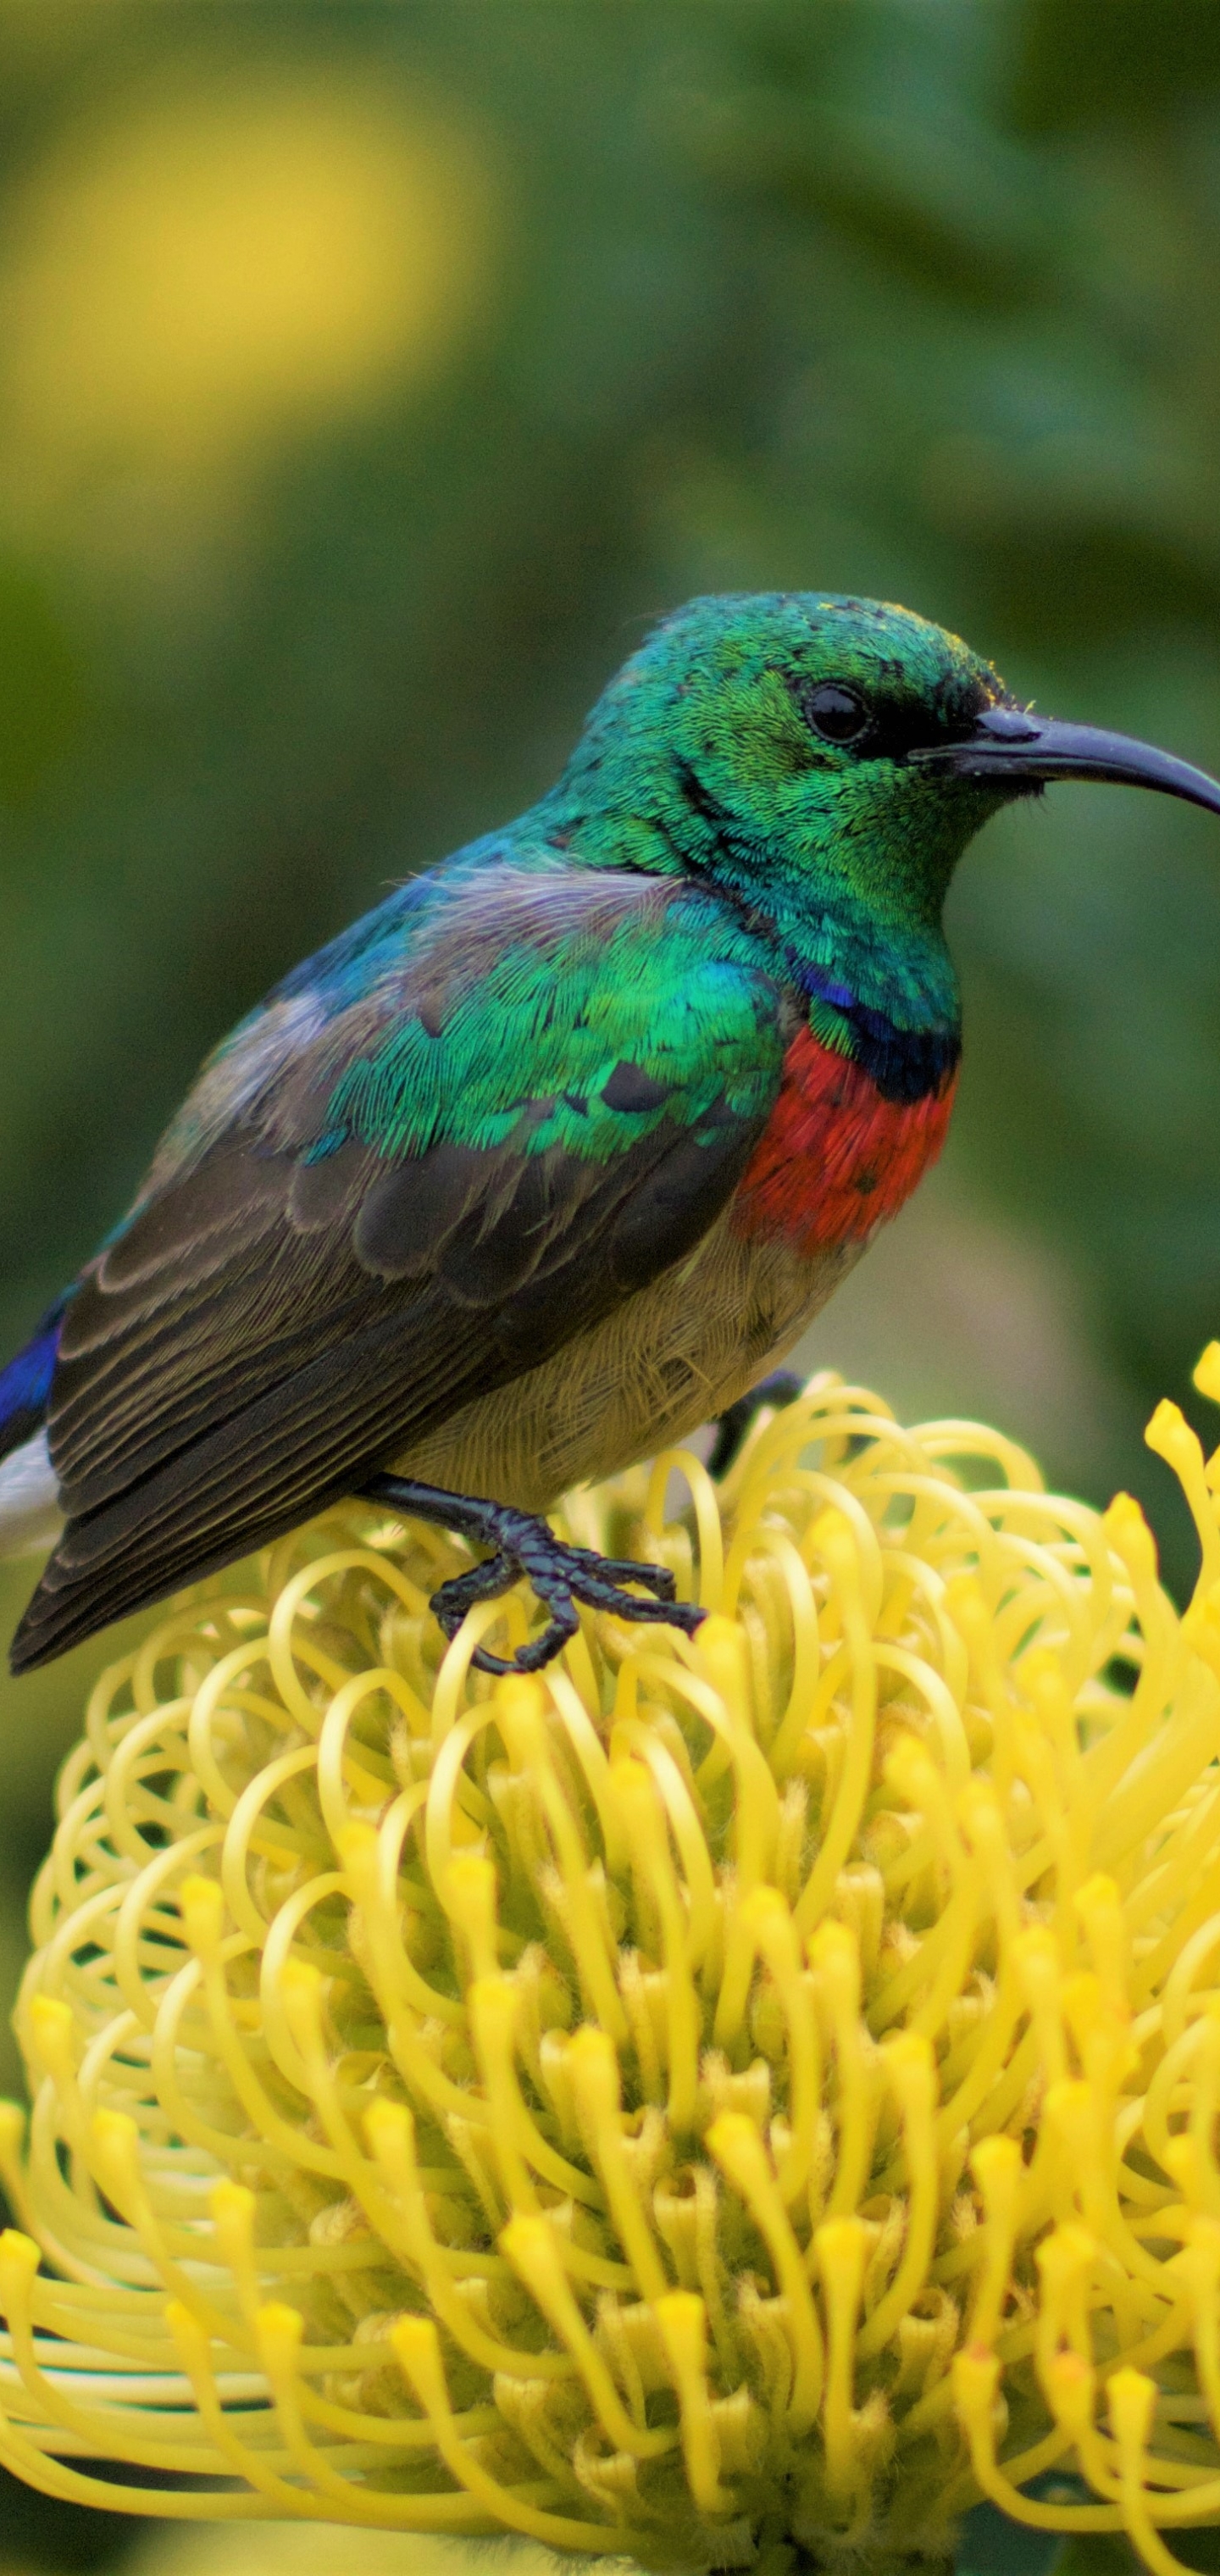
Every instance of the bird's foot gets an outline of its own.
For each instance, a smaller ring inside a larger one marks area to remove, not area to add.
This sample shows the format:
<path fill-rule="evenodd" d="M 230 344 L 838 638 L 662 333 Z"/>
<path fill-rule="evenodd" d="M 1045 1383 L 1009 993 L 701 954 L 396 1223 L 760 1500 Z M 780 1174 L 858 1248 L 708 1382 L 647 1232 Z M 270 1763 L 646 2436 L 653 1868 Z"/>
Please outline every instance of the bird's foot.
<path fill-rule="evenodd" d="M 723 1478 L 738 1456 L 757 1413 L 767 1407 L 778 1409 L 788 1405 L 803 1392 L 803 1380 L 790 1371 L 777 1371 L 759 1382 L 731 1405 L 717 1419 L 716 1438 L 707 1463 L 708 1472 L 715 1479 Z"/>
<path fill-rule="evenodd" d="M 543 1518 L 488 1499 L 466 1496 L 387 1473 L 374 1476 L 361 1487 L 363 1497 L 457 1532 L 492 1551 L 485 1560 L 442 1584 L 431 1598 L 431 1608 L 447 1638 L 455 1637 L 468 1611 L 478 1602 L 499 1597 L 524 1575 L 550 1615 L 547 1629 L 507 1660 L 477 1646 L 471 1660 L 478 1669 L 495 1674 L 535 1672 L 554 1658 L 578 1628 L 578 1602 L 630 1621 L 659 1621 L 692 1635 L 706 1614 L 695 1605 L 676 1602 L 673 1572 L 661 1566 L 608 1557 L 557 1538 Z M 626 1584 L 643 1586 L 642 1593 L 623 1589 Z"/>

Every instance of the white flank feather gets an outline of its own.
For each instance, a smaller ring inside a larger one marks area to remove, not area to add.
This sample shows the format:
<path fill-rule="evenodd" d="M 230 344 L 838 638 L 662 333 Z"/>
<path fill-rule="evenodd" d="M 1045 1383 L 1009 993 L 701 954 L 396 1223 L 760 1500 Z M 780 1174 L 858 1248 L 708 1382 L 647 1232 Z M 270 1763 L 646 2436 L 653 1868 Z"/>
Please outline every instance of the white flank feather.
<path fill-rule="evenodd" d="M 0 1464 L 0 1557 L 13 1557 L 46 1552 L 64 1527 L 58 1487 L 50 1456 L 46 1432 L 41 1430 Z"/>

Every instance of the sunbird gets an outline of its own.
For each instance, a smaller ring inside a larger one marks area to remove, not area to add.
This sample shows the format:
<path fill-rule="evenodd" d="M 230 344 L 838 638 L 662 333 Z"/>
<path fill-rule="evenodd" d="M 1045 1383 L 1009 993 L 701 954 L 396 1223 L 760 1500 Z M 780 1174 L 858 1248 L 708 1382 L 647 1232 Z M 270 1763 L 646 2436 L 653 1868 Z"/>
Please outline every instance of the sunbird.
<path fill-rule="evenodd" d="M 539 1669 L 577 1628 L 577 1604 L 695 1628 L 666 1569 L 602 1557 L 559 1540 L 543 1516 L 559 1495 L 718 1421 L 721 1467 L 758 1397 L 785 1394 L 775 1366 L 941 1151 L 961 1051 L 959 990 L 941 922 L 947 888 L 968 841 L 1002 805 L 1072 777 L 1152 787 L 1220 812 L 1220 785 L 1182 761 L 1121 735 L 1036 715 L 960 639 L 901 607 L 837 595 L 770 593 L 698 598 L 660 623 L 604 690 L 558 783 L 518 819 L 407 882 L 284 979 L 206 1061 L 127 1214 L 0 1377 L 0 1552 L 55 1544 L 12 1642 L 18 1673 L 355 1494 L 450 1529 L 484 1552 L 432 1596 L 441 1630 L 453 1637 L 469 1607 L 528 1577 L 548 1624 L 510 1659 L 477 1650 L 484 1670 Z"/>

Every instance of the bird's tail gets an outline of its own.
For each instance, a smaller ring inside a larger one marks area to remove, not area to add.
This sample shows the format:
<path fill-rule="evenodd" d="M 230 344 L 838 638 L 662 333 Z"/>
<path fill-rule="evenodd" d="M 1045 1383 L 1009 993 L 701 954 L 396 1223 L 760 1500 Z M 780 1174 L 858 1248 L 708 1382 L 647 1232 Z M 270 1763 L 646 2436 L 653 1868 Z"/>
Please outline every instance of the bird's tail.
<path fill-rule="evenodd" d="M 65 1295 L 46 1311 L 29 1342 L 0 1372 L 0 1525 L 0 1558 L 32 1552 L 50 1545 L 62 1524 L 57 1483 L 51 1463 L 45 1425 L 61 1325 L 67 1302 Z"/>

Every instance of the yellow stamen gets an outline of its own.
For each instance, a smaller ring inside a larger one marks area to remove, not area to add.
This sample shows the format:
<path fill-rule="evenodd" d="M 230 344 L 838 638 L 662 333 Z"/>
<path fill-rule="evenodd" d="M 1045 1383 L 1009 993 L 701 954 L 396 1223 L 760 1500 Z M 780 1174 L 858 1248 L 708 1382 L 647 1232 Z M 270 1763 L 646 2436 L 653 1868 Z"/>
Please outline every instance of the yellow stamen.
<path fill-rule="evenodd" d="M 721 1493 L 694 1459 L 669 1459 L 565 1507 L 579 1542 L 665 1560 L 712 1614 L 697 1635 L 594 1617 L 544 1676 L 481 1677 L 472 1650 L 524 1641 L 528 1599 L 482 1603 L 447 1645 L 426 1605 L 458 1546 L 352 1504 L 269 1552 L 242 1592 L 205 1583 L 98 1683 L 65 1775 L 17 2020 L 35 2094 L 31 2121 L 0 2105 L 0 2173 L 22 2229 L 0 2238 L 0 2463 L 63 2497 L 155 2513 L 270 2514 L 461 2535 L 513 2529 L 557 2547 L 706 2569 L 743 2558 L 788 2496 L 793 2539 L 816 2556 L 945 2557 L 957 2515 L 980 2494 L 1038 2530 L 1126 2532 L 1156 2576 L 1174 2576 L 1170 2532 L 1220 2514 L 1220 1472 L 1173 1406 L 1149 1430 L 1186 1489 L 1204 1557 L 1198 1590 L 1181 1618 L 1158 1584 L 1154 1539 L 1129 1497 L 1102 1514 L 1045 1493 L 1023 1451 L 977 1425 L 898 1426 L 875 1397 L 824 1378 L 755 1437 Z M 1027 2492 L 1051 2469 L 1086 2481 L 1078 2503 Z M 144 2485 L 79 2470 L 73 2459 L 126 2461 Z M 1220 1343 L 1200 1362 L 1200 1390 L 1220 1401 Z M 675 1466 L 690 1512 L 661 1527 Z"/>

